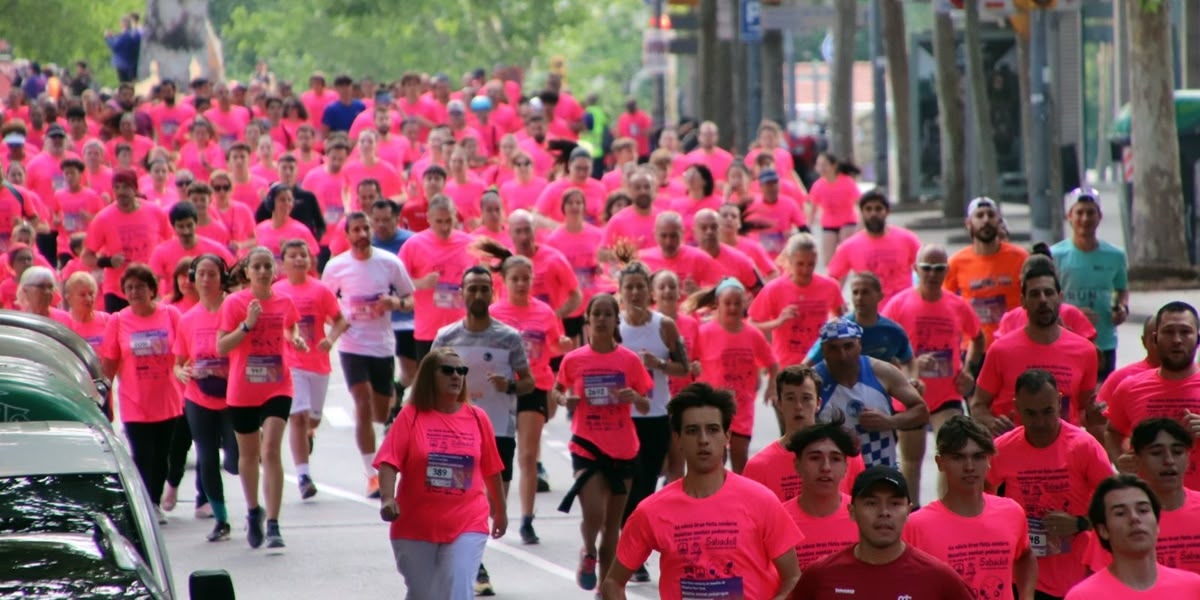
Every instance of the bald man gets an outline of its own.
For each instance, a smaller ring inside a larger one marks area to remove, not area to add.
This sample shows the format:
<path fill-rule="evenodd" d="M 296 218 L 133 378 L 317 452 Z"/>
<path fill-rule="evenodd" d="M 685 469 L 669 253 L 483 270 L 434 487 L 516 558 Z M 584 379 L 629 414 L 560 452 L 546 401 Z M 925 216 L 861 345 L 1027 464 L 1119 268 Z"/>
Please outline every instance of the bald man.
<path fill-rule="evenodd" d="M 756 293 L 763 285 L 762 278 L 751 259 L 739 250 L 720 241 L 719 216 L 715 210 L 706 208 L 697 212 L 693 219 L 693 232 L 698 248 L 715 260 L 721 267 L 723 276 L 736 278 L 750 293 Z"/>
<path fill-rule="evenodd" d="M 968 340 L 967 363 L 980 359 L 984 346 L 984 336 L 979 318 L 968 302 L 956 295 L 944 291 L 943 286 L 948 268 L 948 254 L 942 246 L 928 244 L 919 250 L 914 268 L 918 276 L 918 286 L 900 292 L 884 305 L 880 314 L 902 325 L 912 342 L 918 381 L 913 384 L 922 390 L 935 434 L 951 417 L 965 413 L 965 398 L 972 390 L 974 379 L 964 368 L 961 352 L 964 340 Z M 900 432 L 901 469 L 910 483 L 913 502 L 919 506 L 921 468 L 926 448 L 926 434 L 923 428 Z"/>
<path fill-rule="evenodd" d="M 672 211 L 665 211 L 657 216 L 655 222 L 655 238 L 656 246 L 640 250 L 639 257 L 651 271 L 670 270 L 678 276 L 684 293 L 690 294 L 700 289 L 716 285 L 723 277 L 724 269 L 714 258 L 694 247 L 683 245 L 683 219 L 679 213 Z"/>

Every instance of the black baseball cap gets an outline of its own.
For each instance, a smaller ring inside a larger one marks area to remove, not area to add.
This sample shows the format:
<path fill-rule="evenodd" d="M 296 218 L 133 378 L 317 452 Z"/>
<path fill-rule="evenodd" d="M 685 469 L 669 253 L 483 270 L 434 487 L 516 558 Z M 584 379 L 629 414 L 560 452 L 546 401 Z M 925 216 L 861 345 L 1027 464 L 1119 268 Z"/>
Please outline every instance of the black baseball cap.
<path fill-rule="evenodd" d="M 897 468 L 881 465 L 876 465 L 865 470 L 856 477 L 853 483 L 851 493 L 852 498 L 856 499 L 865 493 L 878 483 L 886 483 L 891 485 L 907 499 L 911 500 L 908 483 L 902 473 Z"/>

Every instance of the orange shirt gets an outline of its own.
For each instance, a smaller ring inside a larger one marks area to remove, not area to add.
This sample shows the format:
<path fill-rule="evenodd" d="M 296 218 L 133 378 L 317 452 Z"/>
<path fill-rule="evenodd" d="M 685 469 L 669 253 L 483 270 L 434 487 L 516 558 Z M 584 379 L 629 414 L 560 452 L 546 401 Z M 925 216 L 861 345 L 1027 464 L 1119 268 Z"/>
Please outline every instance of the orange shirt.
<path fill-rule="evenodd" d="M 980 255 L 970 246 L 955 253 L 948 261 L 948 269 L 943 288 L 948 291 L 959 295 L 969 303 L 979 318 L 985 337 L 985 349 L 991 346 L 997 328 L 1005 312 L 1021 305 L 1020 272 L 1028 253 L 1023 249 L 1010 243 L 1002 243 L 999 251 L 992 255 Z"/>

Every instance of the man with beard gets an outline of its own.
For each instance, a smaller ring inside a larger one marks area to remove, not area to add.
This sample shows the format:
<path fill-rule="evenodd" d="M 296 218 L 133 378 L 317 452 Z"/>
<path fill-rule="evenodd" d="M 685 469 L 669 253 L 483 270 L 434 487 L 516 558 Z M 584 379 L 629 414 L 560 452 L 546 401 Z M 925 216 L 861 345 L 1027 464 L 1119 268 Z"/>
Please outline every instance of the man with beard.
<path fill-rule="evenodd" d="M 655 208 L 656 184 L 656 175 L 652 169 L 641 167 L 630 177 L 629 190 L 633 197 L 634 204 L 614 214 L 606 224 L 601 242 L 601 248 L 612 249 L 619 243 L 623 241 L 631 244 L 640 250 L 653 247 L 656 242 L 655 229 L 657 212 Z"/>
<path fill-rule="evenodd" d="M 411 309 L 414 287 L 408 272 L 396 255 L 372 247 L 370 221 L 364 212 L 353 212 L 345 220 L 345 232 L 352 249 L 331 259 L 322 274 L 322 282 L 338 297 L 342 312 L 350 321 L 350 327 L 337 340 L 342 371 L 355 405 L 356 441 L 362 458 L 367 480 L 367 497 L 379 498 L 378 475 L 372 465 L 376 450 L 373 423 L 383 423 L 387 418 L 393 394 L 395 338 L 392 334 L 391 312 Z"/>
<path fill-rule="evenodd" d="M 900 291 L 912 287 L 912 273 L 921 244 L 918 237 L 911 231 L 886 223 L 890 210 L 890 202 L 883 191 L 876 189 L 863 194 L 857 202 L 865 228 L 839 244 L 828 265 L 828 275 L 843 283 L 850 271 L 859 272 L 871 272 L 877 275 L 881 281 L 884 294 L 883 304 Z"/>
<path fill-rule="evenodd" d="M 177 103 L 176 98 L 177 89 L 174 80 L 167 79 L 162 81 L 159 87 L 159 97 L 161 102 L 151 107 L 149 111 L 158 144 L 172 151 L 177 151 L 184 141 L 183 130 L 183 125 L 189 123 L 196 115 L 195 108 L 185 103 Z"/>
<path fill-rule="evenodd" d="M 1104 438 L 1111 459 L 1128 470 L 1129 458 L 1121 456 L 1127 452 L 1126 443 L 1135 425 L 1148 418 L 1164 417 L 1178 420 L 1194 432 L 1200 430 L 1200 367 L 1196 363 L 1198 339 L 1198 321 L 1196 308 L 1182 301 L 1172 301 L 1160 308 L 1155 317 L 1153 340 L 1160 363 L 1158 368 L 1144 371 L 1127 379 L 1118 385 L 1105 412 L 1109 420 Z M 1200 490 L 1200 473 L 1196 470 L 1200 462 L 1200 456 L 1193 447 L 1192 459 L 1183 479 L 1189 489 Z"/>
<path fill-rule="evenodd" d="M 472 403 L 485 410 L 495 432 L 497 448 L 503 463 L 502 480 L 506 497 L 513 475 L 513 463 L 516 446 L 516 425 L 517 397 L 533 392 L 535 384 L 520 332 L 490 317 L 489 307 L 493 299 L 493 282 L 491 273 L 484 266 L 472 266 L 464 272 L 461 282 L 461 299 L 466 308 L 466 317 L 439 329 L 431 348 L 450 347 L 457 353 L 468 368 L 467 387 Z M 486 569 L 480 564 L 475 588 L 477 595 L 494 595 Z"/>
<path fill-rule="evenodd" d="M 949 292 L 959 295 L 970 304 L 979 318 L 985 338 L 984 349 L 990 347 L 1003 314 L 1021 304 L 1020 271 L 1028 253 L 1022 248 L 1001 240 L 999 235 L 1001 219 L 999 205 L 990 198 L 981 197 L 973 199 L 968 207 L 965 225 L 972 243 L 950 257 L 943 287 Z M 968 365 L 970 374 L 977 376 L 982 361 Z"/>
<path fill-rule="evenodd" d="M 997 434 L 1013 429 L 1017 418 L 1013 402 L 1016 378 L 1028 369 L 1042 369 L 1052 373 L 1062 395 L 1060 407 L 1063 419 L 1072 424 L 1080 424 L 1084 415 L 1095 412 L 1096 373 L 1098 358 L 1094 346 L 1086 339 L 1065 329 L 1059 322 L 1059 308 L 1062 302 L 1061 288 L 1057 274 L 1049 258 L 1038 256 L 1029 259 L 1022 275 L 1021 286 L 1023 307 L 1028 316 L 1028 322 L 1022 331 L 1014 331 L 998 339 L 987 354 L 982 366 L 970 408 L 970 414 Z"/>

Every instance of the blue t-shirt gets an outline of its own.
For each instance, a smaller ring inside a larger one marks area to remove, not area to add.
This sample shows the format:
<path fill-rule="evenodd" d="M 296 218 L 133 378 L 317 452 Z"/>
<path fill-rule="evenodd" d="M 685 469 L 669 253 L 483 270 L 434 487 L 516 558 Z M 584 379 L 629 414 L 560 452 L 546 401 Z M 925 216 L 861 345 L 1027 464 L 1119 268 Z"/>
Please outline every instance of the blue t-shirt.
<path fill-rule="evenodd" d="M 909 339 L 903 327 L 894 321 L 880 315 L 876 323 L 869 326 L 863 326 L 863 336 L 861 342 L 861 355 L 891 363 L 895 362 L 906 363 L 913 359 L 913 353 Z M 810 350 L 807 357 L 808 361 L 814 365 L 824 361 L 821 356 L 820 344 L 819 339 Z M 847 316 L 849 320 L 857 322 L 856 317 L 852 314 Z"/>
<path fill-rule="evenodd" d="M 331 132 L 348 132 L 357 116 L 366 109 L 365 105 L 359 100 L 355 99 L 348 104 L 343 104 L 340 100 L 333 102 L 326 106 L 322 115 L 322 124 L 328 127 Z"/>
<path fill-rule="evenodd" d="M 1108 351 L 1117 347 L 1117 336 L 1111 314 L 1115 291 L 1127 290 L 1127 271 L 1125 251 L 1102 240 L 1094 251 L 1081 251 L 1068 238 L 1055 244 L 1050 249 L 1059 274 L 1064 301 L 1079 308 L 1088 308 L 1098 316 L 1098 322 L 1094 323 L 1097 333 L 1095 343 L 1098 349 Z"/>
<path fill-rule="evenodd" d="M 382 240 L 372 235 L 372 246 L 389 252 L 398 256 L 400 249 L 406 241 L 414 235 L 413 232 L 403 229 L 398 229 L 394 237 L 389 240 Z M 414 330 L 414 313 L 411 311 L 393 311 L 391 315 L 392 329 L 398 331 Z"/>

